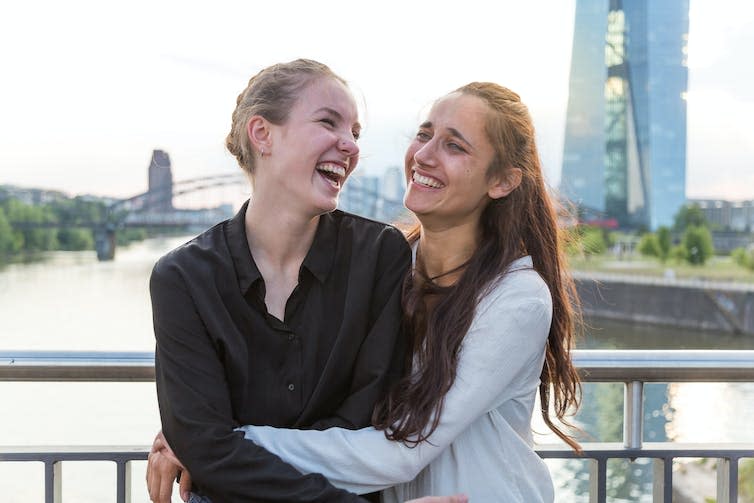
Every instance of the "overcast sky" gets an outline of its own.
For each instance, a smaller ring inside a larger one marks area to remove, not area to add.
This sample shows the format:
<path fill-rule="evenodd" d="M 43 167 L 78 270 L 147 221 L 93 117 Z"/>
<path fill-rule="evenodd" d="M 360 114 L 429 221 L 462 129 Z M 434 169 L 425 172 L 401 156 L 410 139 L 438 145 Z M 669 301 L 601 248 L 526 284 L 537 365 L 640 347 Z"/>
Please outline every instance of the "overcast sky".
<path fill-rule="evenodd" d="M 162 148 L 170 154 L 176 179 L 235 170 L 234 160 L 222 149 L 236 97 L 250 76 L 268 64 L 303 57 L 321 60 L 346 78 L 365 105 L 361 170 L 372 174 L 402 162 L 403 150 L 419 119 L 420 110 L 434 98 L 471 80 L 494 80 L 518 92 L 533 112 L 546 173 L 551 184 L 559 182 L 575 0 L 425 2 L 399 1 L 217 1 L 18 1 L 4 6 L 0 23 L 0 183 L 58 189 L 73 194 L 131 195 L 146 190 L 146 169 L 153 148 Z M 754 200 L 754 3 L 749 0 L 691 0 L 689 52 L 687 196 Z"/>

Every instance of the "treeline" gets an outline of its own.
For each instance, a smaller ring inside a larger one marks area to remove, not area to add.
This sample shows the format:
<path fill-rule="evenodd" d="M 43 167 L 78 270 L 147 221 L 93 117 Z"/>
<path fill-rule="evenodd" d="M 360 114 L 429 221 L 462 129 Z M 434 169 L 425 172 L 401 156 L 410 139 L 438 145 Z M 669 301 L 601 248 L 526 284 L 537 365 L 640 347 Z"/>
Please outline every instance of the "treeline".
<path fill-rule="evenodd" d="M 683 206 L 675 217 L 673 228 L 661 227 L 654 233 L 646 233 L 642 236 L 637 248 L 642 255 L 656 257 L 663 263 L 672 260 L 678 263 L 685 261 L 692 265 L 704 265 L 715 253 L 714 246 L 709 224 L 700 208 L 696 205 Z M 673 236 L 677 236 L 677 244 L 673 242 Z"/>
<path fill-rule="evenodd" d="M 679 264 L 684 262 L 696 266 L 702 266 L 715 254 L 715 250 L 710 225 L 699 206 L 689 205 L 681 208 L 675 216 L 672 227 L 659 227 L 656 232 L 640 232 L 629 236 L 618 232 L 612 232 L 602 228 L 586 226 L 579 226 L 572 234 L 567 248 L 570 253 L 586 257 L 604 254 L 615 246 L 620 247 L 621 243 L 635 243 L 635 249 L 642 255 L 656 258 L 662 263 L 671 262 Z M 747 249 L 741 248 L 733 250 L 731 256 L 736 264 L 754 271 L 754 246 Z"/>
<path fill-rule="evenodd" d="M 71 198 L 61 198 L 45 204 L 35 205 L 27 204 L 12 197 L 0 198 L 0 262 L 10 260 L 16 257 L 33 255 L 39 252 L 55 250 L 76 251 L 94 249 L 94 240 L 92 224 L 104 222 L 106 217 L 106 207 L 104 202 L 84 199 L 79 197 Z M 119 245 L 148 237 L 144 229 L 127 229 L 117 233 Z M 41 224 L 55 224 L 61 227 L 33 227 Z"/>

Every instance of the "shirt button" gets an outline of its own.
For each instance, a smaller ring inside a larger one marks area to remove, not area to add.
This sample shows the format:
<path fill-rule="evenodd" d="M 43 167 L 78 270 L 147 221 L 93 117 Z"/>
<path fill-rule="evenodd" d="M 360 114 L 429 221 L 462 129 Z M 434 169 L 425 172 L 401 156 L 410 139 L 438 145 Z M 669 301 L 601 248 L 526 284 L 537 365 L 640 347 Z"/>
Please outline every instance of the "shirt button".
<path fill-rule="evenodd" d="M 289 333 L 288 335 L 288 339 L 289 341 L 293 341 L 295 339 L 295 335 L 293 333 Z"/>
<path fill-rule="evenodd" d="M 295 389 L 295 385 L 291 383 L 292 384 L 288 384 L 288 387 L 287 387 L 289 391 L 294 391 Z"/>

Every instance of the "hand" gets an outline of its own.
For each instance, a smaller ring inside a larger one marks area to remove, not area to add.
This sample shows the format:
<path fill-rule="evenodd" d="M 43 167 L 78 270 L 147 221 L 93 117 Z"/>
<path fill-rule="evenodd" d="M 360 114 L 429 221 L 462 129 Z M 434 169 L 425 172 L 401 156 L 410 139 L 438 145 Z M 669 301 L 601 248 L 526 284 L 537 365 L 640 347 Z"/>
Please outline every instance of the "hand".
<path fill-rule="evenodd" d="M 146 478 L 147 486 L 150 499 L 153 503 L 171 503 L 172 486 L 178 474 L 181 470 L 179 466 L 174 463 L 165 455 L 163 451 L 150 451 L 148 459 Z"/>
<path fill-rule="evenodd" d="M 163 453 L 169 460 L 178 466 L 180 470 L 185 471 L 186 469 L 185 467 L 177 457 L 168 443 L 163 434 L 161 430 L 160 430 L 154 440 L 150 453 L 159 451 Z"/>
<path fill-rule="evenodd" d="M 181 472 L 181 478 L 179 488 L 179 494 L 184 501 L 188 501 L 191 484 L 191 478 L 189 473 L 175 455 L 160 430 L 154 441 L 148 457 L 147 474 L 147 484 L 151 502 L 157 503 L 171 503 L 172 487 L 177 475 Z"/>
<path fill-rule="evenodd" d="M 461 494 L 450 496 L 428 496 L 416 499 L 411 500 L 404 503 L 468 503 L 468 496 Z"/>

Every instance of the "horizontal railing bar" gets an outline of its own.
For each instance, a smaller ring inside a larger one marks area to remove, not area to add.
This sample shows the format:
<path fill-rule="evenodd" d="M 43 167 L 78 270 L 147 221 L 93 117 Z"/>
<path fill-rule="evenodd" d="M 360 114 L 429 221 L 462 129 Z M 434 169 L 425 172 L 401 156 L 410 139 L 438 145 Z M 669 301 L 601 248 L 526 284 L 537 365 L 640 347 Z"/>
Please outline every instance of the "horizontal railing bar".
<path fill-rule="evenodd" d="M 734 459 L 754 457 L 754 443 L 684 443 L 662 442 L 644 442 L 641 449 L 627 449 L 621 442 L 609 442 L 601 443 L 592 442 L 581 444 L 583 452 L 580 456 L 566 445 L 556 444 L 539 445 L 535 446 L 535 451 L 543 458 L 577 459 L 581 458 L 592 459 L 637 458 L 696 458 L 701 457 L 730 458 Z"/>
<path fill-rule="evenodd" d="M 626 382 L 630 381 L 655 382 L 754 382 L 754 351 L 750 350 L 575 350 L 573 354 L 574 363 L 579 370 L 584 381 L 589 382 Z"/>
<path fill-rule="evenodd" d="M 754 443 L 695 443 L 645 442 L 641 449 L 628 449 L 618 442 L 582 442 L 583 454 L 577 454 L 566 445 L 556 444 L 537 445 L 534 450 L 543 458 L 574 459 L 627 459 L 639 458 L 662 459 L 695 458 L 724 458 L 729 459 L 754 458 Z M 129 446 L 0 446 L 0 462 L 40 461 L 44 462 L 73 461 L 117 461 L 146 460 L 150 447 L 145 445 Z"/>
<path fill-rule="evenodd" d="M 128 381 L 145 382 L 154 381 L 154 354 L 150 352 L 87 352 L 65 351 L 0 351 L 0 381 Z"/>
<path fill-rule="evenodd" d="M 123 446 L 108 445 L 104 446 L 33 446 L 0 446 L 0 461 L 6 462 L 35 461 L 53 462 L 64 461 L 111 461 L 122 462 L 136 460 L 146 460 L 150 447 L 145 445 Z"/>
<path fill-rule="evenodd" d="M 750 350 L 573 350 L 574 362 L 584 382 L 754 382 L 754 351 Z M 150 352 L 80 352 L 58 351 L 0 351 L 0 381 L 154 381 L 154 355 Z"/>

